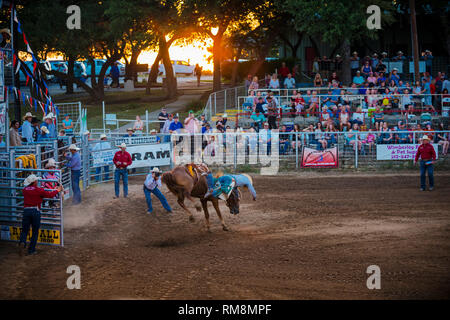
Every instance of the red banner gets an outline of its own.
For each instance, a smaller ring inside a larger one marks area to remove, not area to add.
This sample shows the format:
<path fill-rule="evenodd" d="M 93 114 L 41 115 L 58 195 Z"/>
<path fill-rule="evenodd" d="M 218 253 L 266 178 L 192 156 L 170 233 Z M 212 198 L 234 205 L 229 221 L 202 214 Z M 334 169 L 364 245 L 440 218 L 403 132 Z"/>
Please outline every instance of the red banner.
<path fill-rule="evenodd" d="M 337 168 L 339 163 L 338 156 L 338 152 L 337 147 L 327 149 L 320 151 L 310 148 L 303 148 L 302 166 L 303 168 L 312 167 L 318 167 Z"/>

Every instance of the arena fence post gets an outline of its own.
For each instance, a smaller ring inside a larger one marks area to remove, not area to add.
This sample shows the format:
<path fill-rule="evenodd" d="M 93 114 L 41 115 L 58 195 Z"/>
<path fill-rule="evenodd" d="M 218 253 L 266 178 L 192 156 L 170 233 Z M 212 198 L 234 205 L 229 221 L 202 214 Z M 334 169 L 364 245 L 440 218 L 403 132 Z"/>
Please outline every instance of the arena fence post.
<path fill-rule="evenodd" d="M 149 122 L 148 111 L 147 109 L 145 114 L 146 118 L 146 133 L 148 136 L 149 130 Z"/>
<path fill-rule="evenodd" d="M 298 169 L 298 134 L 295 134 L 295 153 L 296 153 L 295 155 L 296 159 L 295 161 L 296 169 Z"/>
<path fill-rule="evenodd" d="M 237 165 L 237 136 L 236 134 L 232 134 L 234 135 L 234 169 L 236 173 Z"/>
<path fill-rule="evenodd" d="M 59 161 L 58 156 L 58 140 L 54 140 L 53 143 L 54 156 L 54 160 L 57 162 Z"/>
<path fill-rule="evenodd" d="M 106 134 L 106 130 L 105 115 L 105 101 L 102 101 L 102 115 L 103 129 L 103 133 Z"/>
<path fill-rule="evenodd" d="M 216 98 L 217 95 L 215 91 L 214 96 L 214 110 L 215 110 L 214 114 L 216 114 L 217 113 L 216 106 L 217 99 Z"/>
<path fill-rule="evenodd" d="M 36 166 L 39 168 L 43 167 L 42 166 L 41 155 L 41 150 L 40 145 L 35 145 L 36 162 Z"/>
<path fill-rule="evenodd" d="M 358 166 L 358 151 L 359 141 L 359 137 L 358 133 L 354 134 L 356 135 L 356 140 L 354 145 L 355 151 L 355 167 L 357 170 Z"/>

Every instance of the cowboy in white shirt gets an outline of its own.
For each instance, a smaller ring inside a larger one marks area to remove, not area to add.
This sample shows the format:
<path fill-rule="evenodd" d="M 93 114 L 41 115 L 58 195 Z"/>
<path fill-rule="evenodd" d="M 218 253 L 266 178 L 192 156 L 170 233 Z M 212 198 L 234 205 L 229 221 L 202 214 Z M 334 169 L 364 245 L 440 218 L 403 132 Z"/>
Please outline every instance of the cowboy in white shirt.
<path fill-rule="evenodd" d="M 156 167 L 151 171 L 151 173 L 147 175 L 144 185 L 143 189 L 148 207 L 147 213 L 150 214 L 153 212 L 151 194 L 152 193 L 159 199 L 162 205 L 167 211 L 169 213 L 173 212 L 166 199 L 159 189 L 162 187 L 160 175 L 161 175 L 161 171 Z"/>

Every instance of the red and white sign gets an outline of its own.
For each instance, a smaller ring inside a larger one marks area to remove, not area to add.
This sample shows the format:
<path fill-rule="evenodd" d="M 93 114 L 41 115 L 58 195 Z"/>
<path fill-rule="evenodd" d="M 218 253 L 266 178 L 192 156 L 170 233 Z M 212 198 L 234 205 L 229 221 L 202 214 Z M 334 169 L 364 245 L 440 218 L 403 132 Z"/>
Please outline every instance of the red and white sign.
<path fill-rule="evenodd" d="M 338 152 L 337 147 L 326 149 L 322 151 L 317 150 L 305 147 L 303 150 L 302 165 L 303 168 L 310 167 L 320 167 L 337 168 L 339 163 L 338 158 Z"/>

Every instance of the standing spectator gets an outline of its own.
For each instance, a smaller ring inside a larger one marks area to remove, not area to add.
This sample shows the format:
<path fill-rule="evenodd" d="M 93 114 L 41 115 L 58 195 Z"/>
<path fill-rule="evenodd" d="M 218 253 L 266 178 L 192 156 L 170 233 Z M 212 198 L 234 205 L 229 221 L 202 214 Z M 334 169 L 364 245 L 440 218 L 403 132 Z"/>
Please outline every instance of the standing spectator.
<path fill-rule="evenodd" d="M 161 110 L 161 111 L 158 116 L 159 123 L 160 127 L 160 132 L 163 127 L 165 122 L 168 118 L 168 114 L 165 107 L 164 106 Z"/>
<path fill-rule="evenodd" d="M 163 128 L 159 131 L 164 134 L 169 134 L 169 128 L 170 126 L 173 121 L 173 114 L 169 114 L 168 117 L 168 118 L 163 124 Z"/>
<path fill-rule="evenodd" d="M 120 192 L 120 182 L 121 176 L 123 181 L 123 188 L 124 198 L 127 198 L 128 194 L 128 174 L 127 167 L 132 164 L 132 159 L 130 154 L 126 150 L 126 145 L 127 144 L 123 143 L 119 146 L 121 150 L 116 152 L 113 159 L 113 162 L 116 168 L 114 173 L 115 191 L 115 195 L 114 199 L 119 198 Z"/>
<path fill-rule="evenodd" d="M 202 67 L 199 66 L 199 64 L 196 64 L 194 71 L 195 74 L 197 78 L 197 86 L 200 87 L 200 82 L 202 71 Z"/>
<path fill-rule="evenodd" d="M 424 95 L 424 101 L 425 107 L 431 108 L 434 113 L 435 111 L 434 107 L 432 104 L 431 88 L 430 85 L 432 83 L 428 82 L 425 78 L 422 81 L 423 90 L 422 92 Z"/>
<path fill-rule="evenodd" d="M 404 62 L 402 61 L 406 60 L 406 58 L 403 53 L 402 51 L 398 51 L 397 54 L 398 55 L 393 58 L 394 61 L 399 61 Z"/>
<path fill-rule="evenodd" d="M 172 210 L 166 199 L 159 189 L 162 185 L 160 177 L 161 173 L 159 169 L 156 167 L 152 169 L 151 173 L 147 175 L 143 188 L 148 208 L 147 213 L 150 214 L 154 211 L 153 210 L 151 196 L 152 192 L 159 200 L 164 208 L 169 214 L 172 213 Z"/>
<path fill-rule="evenodd" d="M 359 63 L 360 57 L 359 59 L 358 54 L 355 50 L 355 53 L 354 51 L 350 60 L 351 76 L 354 77 L 359 69 Z"/>
<path fill-rule="evenodd" d="M 53 122 L 53 113 L 50 112 L 50 113 L 43 118 L 43 122 L 44 122 L 41 127 L 42 130 L 42 127 L 46 127 L 48 130 L 48 138 L 53 139 L 53 138 L 57 138 L 57 132 L 55 124 Z"/>
<path fill-rule="evenodd" d="M 41 133 L 41 131 L 38 119 L 35 117 L 33 117 L 32 121 L 31 119 L 32 131 L 33 142 L 37 142 L 39 137 Z"/>
<path fill-rule="evenodd" d="M 72 200 L 72 205 L 77 205 L 81 203 L 81 193 L 79 184 L 80 182 L 81 160 L 80 155 L 78 151 L 81 150 L 74 144 L 69 145 L 69 153 L 66 154 L 66 158 L 68 161 L 66 166 L 71 169 L 71 183 L 73 195 Z"/>
<path fill-rule="evenodd" d="M 190 110 L 187 117 L 184 122 L 185 130 L 192 135 L 200 131 L 200 124 L 199 120 L 195 118 L 194 112 L 191 110 Z"/>
<path fill-rule="evenodd" d="M 64 62 L 63 62 L 59 64 L 58 65 L 57 71 L 61 73 L 66 74 L 68 73 L 68 68 Z M 67 85 L 66 84 L 64 79 L 60 77 L 57 77 L 57 80 L 59 84 L 61 90 L 62 88 L 63 90 L 63 86 Z"/>
<path fill-rule="evenodd" d="M 111 149 L 111 144 L 107 141 L 107 137 L 105 134 L 101 134 L 100 138 L 100 142 L 96 144 L 92 150 L 92 152 L 99 152 L 105 150 Z M 109 165 L 107 165 L 103 167 L 104 171 L 104 179 L 105 181 L 109 180 Z M 96 182 L 100 181 L 101 172 L 102 167 L 97 167 L 95 172 L 96 176 L 95 178 Z"/>
<path fill-rule="evenodd" d="M 284 124 L 281 128 L 279 136 L 279 140 L 280 152 L 281 155 L 285 155 L 289 150 L 290 140 L 290 136 L 291 135 L 287 134 L 287 129 L 285 125 Z"/>
<path fill-rule="evenodd" d="M 281 67 L 279 71 L 281 84 L 285 85 L 285 80 L 290 72 L 289 68 L 287 67 L 285 62 L 282 62 Z"/>
<path fill-rule="evenodd" d="M 32 116 L 31 112 L 27 112 L 24 117 L 23 116 L 24 121 L 22 125 L 22 141 L 25 142 L 31 143 L 34 142 L 33 133 L 34 130 L 31 123 L 33 118 L 33 114 Z"/>
<path fill-rule="evenodd" d="M 424 53 L 423 58 L 425 61 L 426 67 L 426 71 L 431 74 L 432 72 L 432 62 L 434 58 L 431 51 L 429 50 L 425 50 L 425 55 Z"/>
<path fill-rule="evenodd" d="M 115 87 L 118 88 L 120 87 L 119 83 L 119 79 L 120 73 L 118 66 L 118 61 L 116 61 L 111 68 L 110 73 L 110 75 L 112 79 L 111 87 Z"/>
<path fill-rule="evenodd" d="M 31 174 L 24 180 L 24 187 L 22 191 L 24 201 L 23 205 L 24 209 L 22 220 L 22 230 L 20 235 L 19 246 L 23 244 L 26 248 L 26 241 L 29 233 L 30 225 L 32 229 L 32 234 L 28 250 L 28 255 L 37 254 L 35 249 L 38 238 L 41 221 L 41 214 L 40 209 L 44 198 L 52 198 L 54 197 L 63 190 L 62 186 L 58 186 L 56 190 L 49 192 L 38 186 L 38 182 L 39 178 L 33 174 Z"/>
<path fill-rule="evenodd" d="M 138 135 L 142 135 L 144 128 L 144 124 L 139 115 L 136 115 L 136 119 L 134 123 L 133 128 L 134 132 Z M 161 127 L 161 122 L 160 124 L 160 129 Z"/>
<path fill-rule="evenodd" d="M 376 70 L 377 67 L 380 61 L 378 58 L 377 52 L 372 55 L 371 62 L 372 71 Z"/>
<path fill-rule="evenodd" d="M 65 131 L 66 134 L 69 135 L 73 135 L 73 131 L 74 125 L 72 119 L 71 120 L 69 114 L 65 114 L 64 118 L 62 121 L 62 126 Z"/>
<path fill-rule="evenodd" d="M 20 125 L 19 121 L 15 120 L 13 120 L 12 119 L 9 133 L 10 145 L 11 146 L 20 146 L 22 145 L 22 141 L 18 131 Z"/>
<path fill-rule="evenodd" d="M 319 57 L 315 57 L 313 61 L 312 68 L 312 73 L 314 74 L 319 73 L 320 69 L 319 62 L 320 62 L 320 58 Z"/>
<path fill-rule="evenodd" d="M 436 159 L 436 154 L 433 146 L 429 143 L 430 141 L 428 136 L 424 135 L 422 138 L 422 143 L 418 148 L 415 157 L 414 164 L 416 164 L 420 157 L 420 190 L 425 192 L 426 186 L 426 172 L 428 172 L 429 186 L 429 190 L 432 191 L 434 187 L 434 183 L 433 164 Z"/>
<path fill-rule="evenodd" d="M 294 89 L 296 88 L 295 79 L 293 78 L 291 73 L 288 73 L 287 78 L 285 78 L 284 83 L 284 87 L 287 89 Z"/>
<path fill-rule="evenodd" d="M 180 133 L 182 128 L 183 128 L 183 125 L 180 121 L 179 123 L 179 119 L 178 115 L 176 115 L 173 117 L 173 121 L 170 125 L 169 127 L 169 131 L 170 133 L 177 132 L 175 133 Z"/>
<path fill-rule="evenodd" d="M 274 101 L 273 100 L 271 96 L 270 96 L 266 99 L 268 99 L 268 106 L 267 104 L 268 112 L 268 119 L 269 129 L 277 129 L 276 121 L 278 113 L 277 106 L 276 102 Z"/>
<path fill-rule="evenodd" d="M 252 81 L 252 76 L 249 74 L 248 73 L 247 79 L 245 81 L 245 88 L 247 93 L 248 93 L 250 85 Z"/>

